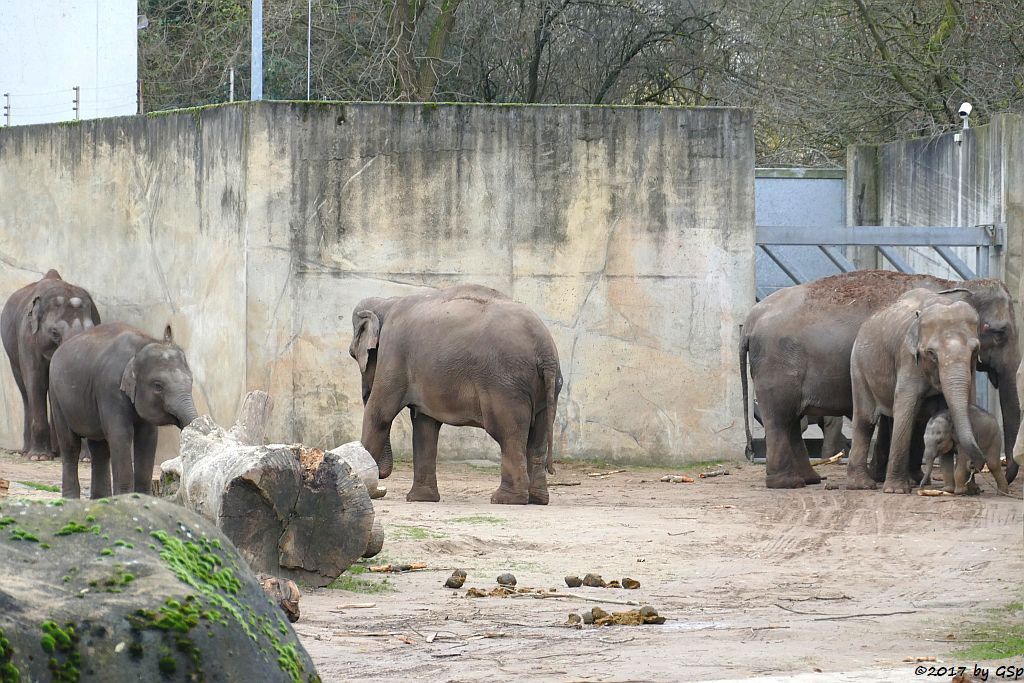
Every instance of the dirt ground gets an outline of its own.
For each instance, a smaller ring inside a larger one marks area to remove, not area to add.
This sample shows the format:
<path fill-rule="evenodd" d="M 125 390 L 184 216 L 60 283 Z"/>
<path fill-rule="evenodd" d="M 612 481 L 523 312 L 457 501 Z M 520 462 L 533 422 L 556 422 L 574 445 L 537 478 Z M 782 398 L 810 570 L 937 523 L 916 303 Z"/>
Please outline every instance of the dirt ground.
<path fill-rule="evenodd" d="M 383 553 L 366 564 L 426 562 L 431 569 L 400 574 L 347 573 L 349 588 L 304 589 L 301 619 L 295 626 L 325 681 L 372 680 L 494 681 L 510 680 L 639 681 L 725 680 L 864 681 L 929 680 L 914 668 L 985 664 L 951 654 L 972 638 L 972 626 L 1024 595 L 1024 512 L 1019 479 L 1010 498 L 998 496 L 988 475 L 982 475 L 982 496 L 937 498 L 825 489 L 822 485 L 791 491 L 766 491 L 761 465 L 726 465 L 731 474 L 680 485 L 657 481 L 667 470 L 633 469 L 604 476 L 588 476 L 599 469 L 582 463 L 562 464 L 551 482 L 572 485 L 552 487 L 550 506 L 494 507 L 487 500 L 498 480 L 497 467 L 447 463 L 440 467 L 441 503 L 407 503 L 403 498 L 411 483 L 411 464 L 399 463 L 376 507 L 387 531 Z M 649 604 L 668 620 L 662 625 L 570 628 L 566 616 L 599 606 L 609 611 L 632 609 L 615 601 Z M 0 456 L 0 478 L 59 485 L 59 463 L 28 463 L 10 453 Z M 502 572 L 514 572 L 520 587 L 552 588 L 574 597 L 539 599 L 532 596 L 467 598 L 465 587 L 491 589 Z M 597 572 L 607 580 L 631 577 L 641 581 L 640 589 L 565 588 L 564 575 Z M 461 591 L 441 587 L 453 567 L 464 569 L 469 577 Z M 843 483 L 845 465 L 822 466 L 829 482 Z M 10 496 L 54 497 L 13 483 Z M 936 657 L 935 663 L 905 663 L 906 657 Z M 1018 658 L 987 665 L 1013 664 L 1024 666 Z"/>

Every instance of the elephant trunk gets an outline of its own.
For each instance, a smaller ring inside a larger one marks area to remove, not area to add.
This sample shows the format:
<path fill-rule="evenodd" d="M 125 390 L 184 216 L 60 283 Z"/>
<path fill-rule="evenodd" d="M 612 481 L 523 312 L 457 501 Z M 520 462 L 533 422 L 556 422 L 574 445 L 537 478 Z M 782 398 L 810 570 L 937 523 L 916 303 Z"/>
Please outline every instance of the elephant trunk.
<path fill-rule="evenodd" d="M 1019 465 L 1012 456 L 1020 425 L 1021 417 L 1015 371 L 1004 371 L 999 374 L 999 396 L 1004 438 L 1004 446 L 1007 460 L 1006 477 L 1008 483 L 1012 483 L 1018 474 Z"/>
<path fill-rule="evenodd" d="M 384 441 L 384 447 L 382 456 L 377 461 L 380 479 L 388 478 L 391 474 L 393 469 L 393 456 L 389 434 Z"/>
<path fill-rule="evenodd" d="M 190 393 L 185 393 L 172 402 L 169 407 L 169 412 L 176 417 L 178 429 L 183 429 L 199 417 Z"/>
<path fill-rule="evenodd" d="M 956 363 L 950 365 L 940 364 L 939 374 L 943 391 L 957 438 L 958 452 L 969 457 L 976 471 L 980 471 L 986 462 L 976 441 L 970 420 L 970 399 L 973 379 L 972 374 L 972 364 L 964 363 Z"/>

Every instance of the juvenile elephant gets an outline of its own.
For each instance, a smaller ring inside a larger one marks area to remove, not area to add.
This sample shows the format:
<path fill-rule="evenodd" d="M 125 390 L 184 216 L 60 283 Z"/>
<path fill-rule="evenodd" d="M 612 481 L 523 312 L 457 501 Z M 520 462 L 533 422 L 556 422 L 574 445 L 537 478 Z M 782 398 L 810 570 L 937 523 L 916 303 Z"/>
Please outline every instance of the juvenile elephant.
<path fill-rule="evenodd" d="M 353 336 L 349 354 L 358 362 L 361 373 L 364 410 L 361 441 L 377 462 L 382 479 L 392 474 L 393 458 L 389 436 L 392 422 L 403 408 L 410 407 L 413 426 L 414 481 L 406 500 L 437 502 L 440 498 L 436 478 L 437 441 L 441 424 L 482 427 L 501 447 L 501 484 L 491 497 L 492 504 L 548 504 L 546 472 L 553 472 L 552 459 L 553 424 L 562 380 L 556 346 L 544 324 L 529 308 L 492 289 L 475 285 L 461 285 L 429 293 L 389 298 L 369 298 L 359 302 L 352 314 Z"/>
<path fill-rule="evenodd" d="M 968 290 L 964 298 L 979 315 L 979 370 L 987 372 L 990 381 L 998 389 L 1006 453 L 1011 453 L 1021 419 L 1016 373 L 1020 362 L 1013 305 L 1007 287 L 999 280 L 974 280 L 956 282 L 925 275 L 912 275 L 879 270 L 863 270 L 828 277 L 775 292 L 754 306 L 743 325 L 739 356 L 745 415 L 748 407 L 746 363 L 749 355 L 751 378 L 764 420 L 767 450 L 766 485 L 770 488 L 793 488 L 820 482 L 820 477 L 811 467 L 799 430 L 801 416 L 852 416 L 853 407 L 850 380 L 850 354 L 859 329 L 868 318 L 892 303 L 909 290 L 918 287 L 936 291 L 958 287 Z M 875 461 L 882 462 L 888 449 L 892 421 L 884 417 L 880 418 Z M 1012 482 L 1019 466 L 1014 462 L 1007 462 L 1007 480 Z M 746 418 L 748 451 L 751 438 Z"/>
<path fill-rule="evenodd" d="M 63 463 L 62 495 L 69 498 L 79 498 L 78 454 L 82 439 L 87 439 L 92 455 L 92 499 L 130 492 L 149 493 L 157 443 L 157 426 L 174 424 L 182 430 L 198 416 L 192 398 L 192 375 L 182 349 L 174 343 L 170 326 L 165 329 L 163 340 L 159 341 L 136 329 L 121 323 L 110 323 L 97 326 L 65 343 L 54 353 L 50 366 L 51 399 L 55 429 Z M 113 488 L 111 492 L 111 470 L 113 474 Z"/>
<path fill-rule="evenodd" d="M 910 493 L 908 458 L 913 428 L 925 399 L 942 394 L 952 418 L 960 448 L 979 471 L 984 461 L 971 427 L 968 410 L 974 399 L 974 373 L 980 347 L 977 311 L 958 296 L 967 293 L 957 289 L 937 293 L 924 289 L 915 289 L 907 293 L 895 303 L 872 316 L 860 328 L 851 353 L 851 379 L 853 399 L 853 442 L 848 466 L 847 487 L 851 489 L 875 488 L 875 482 L 867 468 L 867 454 L 875 423 L 882 414 L 892 418 L 893 426 L 884 493 Z"/>
<path fill-rule="evenodd" d="M 924 450 L 922 488 L 931 483 L 931 473 L 936 457 L 941 457 L 943 468 L 943 490 L 961 495 L 968 492 L 969 468 L 968 460 L 960 450 L 952 418 L 948 410 L 941 410 L 933 415 L 928 421 L 924 436 L 925 452 Z M 971 405 L 969 411 L 970 422 L 975 438 L 985 457 L 986 462 L 1000 492 L 1008 494 L 1008 487 L 1000 461 L 1001 434 L 997 418 L 976 405 Z M 954 450 L 957 451 L 954 473 Z"/>
<path fill-rule="evenodd" d="M 50 359 L 61 344 L 75 335 L 100 323 L 100 316 L 89 294 L 85 289 L 65 282 L 56 270 L 50 269 L 41 280 L 19 289 L 7 300 L 0 316 L 0 334 L 14 377 L 22 398 L 24 411 L 23 450 L 31 460 L 51 460 L 56 444 L 48 418 L 47 403 Z"/>

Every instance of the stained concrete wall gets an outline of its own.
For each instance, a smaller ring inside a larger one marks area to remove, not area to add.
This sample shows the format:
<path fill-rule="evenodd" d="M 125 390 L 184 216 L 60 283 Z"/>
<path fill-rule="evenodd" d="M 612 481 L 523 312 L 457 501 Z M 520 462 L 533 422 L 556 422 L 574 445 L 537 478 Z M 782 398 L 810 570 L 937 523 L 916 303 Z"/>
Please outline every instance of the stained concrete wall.
<path fill-rule="evenodd" d="M 93 292 L 107 320 L 124 319 L 156 332 L 171 318 L 195 369 L 200 408 L 229 423 L 246 389 L 268 389 L 277 402 L 269 439 L 330 447 L 358 437 L 362 411 L 358 370 L 348 354 L 351 308 L 362 297 L 400 295 L 464 281 L 494 286 L 537 310 L 556 338 L 565 379 L 556 430 L 556 451 L 570 457 L 669 462 L 741 456 L 743 431 L 736 356 L 737 328 L 753 300 L 753 144 L 750 112 L 727 109 L 537 107 L 259 103 L 154 117 L 0 131 L 0 202 L 18 209 L 0 214 L 0 291 L 8 292 L 52 266 Z M 441 431 L 441 457 L 497 457 L 497 447 L 481 430 L 448 428 Z M 20 436 L 20 410 L 11 378 L 4 372 L 0 445 L 15 446 Z M 408 417 L 398 418 L 392 440 L 399 455 L 411 451 Z M 46 225 L 46 241 L 26 237 Z"/>

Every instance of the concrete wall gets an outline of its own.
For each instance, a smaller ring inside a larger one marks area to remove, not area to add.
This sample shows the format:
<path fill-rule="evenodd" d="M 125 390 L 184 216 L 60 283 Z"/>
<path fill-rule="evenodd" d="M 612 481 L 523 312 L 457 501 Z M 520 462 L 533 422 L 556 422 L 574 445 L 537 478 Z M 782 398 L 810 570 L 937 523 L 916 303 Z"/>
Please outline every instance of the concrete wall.
<path fill-rule="evenodd" d="M 196 373 L 198 405 L 229 423 L 246 389 L 267 388 L 277 403 L 269 438 L 329 447 L 358 437 L 362 411 L 357 367 L 347 354 L 352 306 L 362 297 L 399 295 L 460 282 L 488 284 L 531 306 L 548 323 L 559 349 L 565 382 L 559 405 L 556 448 L 560 455 L 630 461 L 679 461 L 741 456 L 743 432 L 736 361 L 737 327 L 753 301 L 753 142 L 750 112 L 722 109 L 371 105 L 260 103 L 171 115 L 0 131 L 0 202 L 20 208 L 0 214 L 0 291 L 8 292 L 52 266 L 93 292 L 107 320 L 124 319 L 158 332 L 165 318 L 173 320 Z M 481 430 L 442 429 L 442 457 L 497 457 L 497 448 Z M 4 372 L 0 446 L 17 446 L 21 417 L 12 379 Z M 399 455 L 411 451 L 408 417 L 396 419 L 392 441 Z M 46 243 L 25 237 L 39 226 L 49 226 Z"/>
<path fill-rule="evenodd" d="M 989 124 L 972 128 L 965 132 L 960 149 L 951 134 L 878 146 L 853 146 L 848 153 L 848 215 L 852 225 L 935 225 L 939 226 L 1000 224 L 1006 227 L 1007 248 L 990 270 L 992 277 L 1004 277 L 1016 301 L 1018 317 L 1021 313 L 1022 281 L 1021 272 L 1024 255 L 1024 129 L 1024 116 L 1003 114 L 994 117 Z M 954 272 L 929 249 L 904 250 L 915 269 L 956 279 Z M 968 265 L 975 266 L 974 249 L 955 250 Z M 958 188 L 962 166 L 962 193 Z"/>

